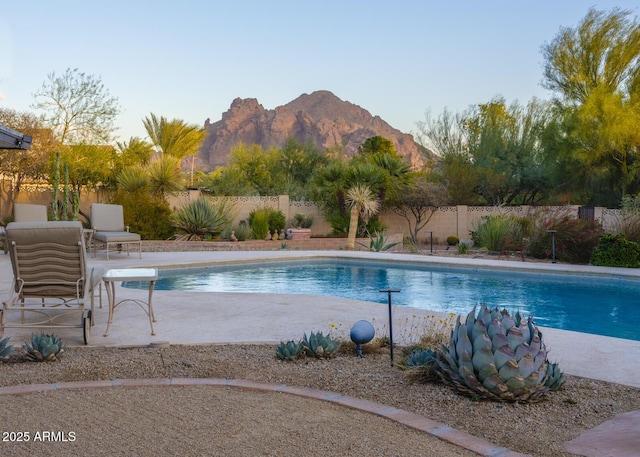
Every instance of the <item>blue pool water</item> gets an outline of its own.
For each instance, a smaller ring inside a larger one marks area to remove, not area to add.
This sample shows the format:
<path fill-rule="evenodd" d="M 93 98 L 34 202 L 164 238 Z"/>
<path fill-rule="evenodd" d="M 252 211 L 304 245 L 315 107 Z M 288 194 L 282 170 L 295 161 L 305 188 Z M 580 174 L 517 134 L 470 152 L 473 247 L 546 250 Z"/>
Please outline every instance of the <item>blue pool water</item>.
<path fill-rule="evenodd" d="M 160 270 L 156 290 L 177 290 L 210 292 L 244 292 L 327 295 L 383 303 L 387 303 L 387 294 L 378 292 L 384 288 L 400 289 L 401 293 L 392 294 L 393 304 L 466 315 L 476 303 L 485 303 L 491 307 L 505 308 L 514 314 L 518 309 L 525 316 L 533 315 L 537 325 L 636 340 L 640 340 L 640 282 L 621 278 L 528 273 L 468 268 L 448 268 L 410 264 L 387 265 L 378 262 L 331 261 L 317 261 L 238 265 L 181 270 Z M 131 282 L 128 287 L 148 287 Z"/>

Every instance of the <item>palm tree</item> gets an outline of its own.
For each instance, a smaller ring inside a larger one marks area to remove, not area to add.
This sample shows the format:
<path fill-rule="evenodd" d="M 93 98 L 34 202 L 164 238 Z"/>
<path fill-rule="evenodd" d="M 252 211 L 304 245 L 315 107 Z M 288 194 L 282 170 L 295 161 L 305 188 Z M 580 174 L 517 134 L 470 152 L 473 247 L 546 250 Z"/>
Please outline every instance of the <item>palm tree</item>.
<path fill-rule="evenodd" d="M 151 113 L 151 118 L 148 117 L 143 120 L 143 124 L 151 141 L 156 148 L 157 152 L 174 156 L 181 159 L 189 155 L 193 155 L 197 154 L 199 148 L 206 135 L 206 131 L 198 126 L 186 124 L 184 121 L 176 119 L 168 120 L 162 116 L 159 119 L 155 114 Z"/>
<path fill-rule="evenodd" d="M 140 166 L 133 166 L 123 169 L 116 177 L 117 189 L 127 193 L 146 192 L 150 186 L 149 177 L 149 173 L 147 169 Z"/>
<path fill-rule="evenodd" d="M 150 181 L 150 189 L 153 194 L 161 196 L 166 193 L 178 191 L 183 189 L 182 180 L 182 175 L 180 171 L 179 159 L 170 155 L 163 155 L 152 160 L 147 167 Z"/>
<path fill-rule="evenodd" d="M 350 206 L 350 222 L 349 227 L 347 248 L 350 250 L 355 250 L 355 242 L 359 217 L 361 213 L 364 219 L 365 219 L 377 213 L 380 207 L 380 204 L 375 195 L 367 185 L 360 184 L 356 184 L 347 191 L 346 200 L 347 205 Z"/>

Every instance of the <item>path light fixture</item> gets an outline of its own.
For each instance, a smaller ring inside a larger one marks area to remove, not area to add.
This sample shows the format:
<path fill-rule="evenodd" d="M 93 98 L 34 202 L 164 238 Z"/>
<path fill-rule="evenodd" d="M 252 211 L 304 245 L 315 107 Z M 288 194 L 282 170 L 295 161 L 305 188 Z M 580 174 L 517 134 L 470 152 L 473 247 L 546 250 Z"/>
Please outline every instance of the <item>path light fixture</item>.
<path fill-rule="evenodd" d="M 433 253 L 433 231 L 431 230 L 427 230 L 427 231 L 430 235 L 430 253 Z"/>
<path fill-rule="evenodd" d="M 550 233 L 552 237 L 552 263 L 556 263 L 555 243 L 555 235 L 557 232 L 557 230 L 547 230 L 547 233 Z"/>
<path fill-rule="evenodd" d="M 352 341 L 356 344 L 356 354 L 358 357 L 362 357 L 362 344 L 366 344 L 372 340 L 375 334 L 375 330 L 372 324 L 368 321 L 364 320 L 360 320 L 353 325 L 350 332 L 350 337 Z"/>
<path fill-rule="evenodd" d="M 391 366 L 393 367 L 393 342 L 392 319 L 392 301 L 391 294 L 400 292 L 400 289 L 380 289 L 379 292 L 383 292 L 388 294 L 388 303 L 389 325 L 389 334 L 390 356 Z"/>

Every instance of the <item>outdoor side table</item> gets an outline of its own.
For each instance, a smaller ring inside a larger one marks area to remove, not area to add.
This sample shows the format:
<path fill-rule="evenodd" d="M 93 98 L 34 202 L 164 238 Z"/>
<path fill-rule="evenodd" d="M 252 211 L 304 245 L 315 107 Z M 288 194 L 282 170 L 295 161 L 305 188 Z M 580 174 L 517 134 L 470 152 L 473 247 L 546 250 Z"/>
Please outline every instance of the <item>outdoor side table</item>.
<path fill-rule="evenodd" d="M 109 307 L 109 314 L 107 326 L 104 336 L 108 336 L 110 326 L 112 322 L 113 315 L 117 307 L 124 303 L 131 302 L 138 304 L 145 312 L 148 315 L 151 328 L 151 334 L 155 335 L 153 324 L 156 320 L 154 316 L 152 305 L 152 296 L 155 284 L 158 278 L 158 272 L 157 268 L 128 268 L 126 269 L 113 269 L 107 270 L 103 277 L 108 297 Z M 149 282 L 148 302 L 142 300 L 134 299 L 123 299 L 116 302 L 115 289 L 115 283 L 119 281 L 136 281 Z"/>

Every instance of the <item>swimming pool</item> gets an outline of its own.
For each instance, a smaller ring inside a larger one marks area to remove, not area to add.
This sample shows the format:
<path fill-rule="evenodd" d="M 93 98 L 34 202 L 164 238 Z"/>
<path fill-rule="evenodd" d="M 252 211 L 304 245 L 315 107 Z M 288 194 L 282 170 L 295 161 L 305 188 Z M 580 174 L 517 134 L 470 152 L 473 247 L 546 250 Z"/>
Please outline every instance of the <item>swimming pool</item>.
<path fill-rule="evenodd" d="M 160 270 L 156 290 L 177 290 L 211 292 L 241 292 L 327 295 L 387 304 L 387 295 L 378 291 L 384 288 L 400 289 L 401 293 L 393 294 L 393 304 L 443 312 L 466 313 L 477 303 L 486 303 L 492 307 L 506 308 L 512 313 L 518 310 L 525 316 L 533 315 L 537 325 L 548 327 L 636 340 L 640 340 L 640 282 L 623 278 L 567 275 L 547 273 L 530 273 L 472 268 L 453 268 L 401 263 L 387 264 L 375 261 L 327 260 L 313 260 L 249 264 L 176 270 Z M 135 283 L 126 283 L 127 287 L 148 287 Z"/>

